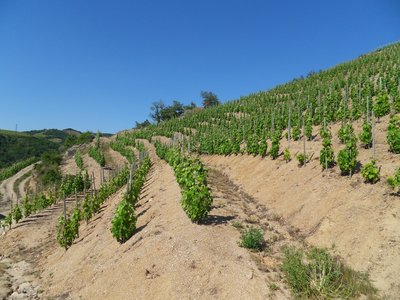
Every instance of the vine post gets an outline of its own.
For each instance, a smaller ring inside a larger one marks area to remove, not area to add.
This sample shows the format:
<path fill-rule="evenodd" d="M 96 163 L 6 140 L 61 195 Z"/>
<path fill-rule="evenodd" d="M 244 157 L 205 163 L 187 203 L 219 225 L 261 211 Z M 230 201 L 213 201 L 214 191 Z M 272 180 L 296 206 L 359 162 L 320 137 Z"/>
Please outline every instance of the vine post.
<path fill-rule="evenodd" d="M 304 161 L 304 165 L 305 165 L 307 160 L 306 157 L 306 143 L 305 126 L 305 117 L 303 116 L 302 124 L 303 140 L 303 147 Z"/>
<path fill-rule="evenodd" d="M 372 146 L 373 150 L 372 157 L 374 161 L 376 158 L 376 142 L 375 138 L 376 140 L 375 133 L 375 118 L 374 111 L 372 111 Z"/>

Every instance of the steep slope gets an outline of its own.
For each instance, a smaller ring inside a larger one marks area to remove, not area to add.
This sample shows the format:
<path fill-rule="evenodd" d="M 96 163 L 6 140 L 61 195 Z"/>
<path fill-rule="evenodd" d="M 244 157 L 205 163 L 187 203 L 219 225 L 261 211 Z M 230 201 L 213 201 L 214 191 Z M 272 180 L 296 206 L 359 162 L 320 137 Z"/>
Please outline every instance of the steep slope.
<path fill-rule="evenodd" d="M 242 298 L 263 299 L 270 294 L 266 273 L 258 269 L 256 262 L 252 259 L 248 251 L 237 245 L 239 233 L 226 222 L 233 217 L 215 215 L 211 216 L 209 225 L 198 225 L 191 223 L 182 210 L 179 203 L 180 191 L 170 167 L 155 156 L 153 147 L 146 142 L 154 163 L 137 208 L 138 228 L 132 239 L 122 245 L 113 239 L 110 232 L 111 220 L 116 205 L 121 197 L 123 190 L 107 202 L 99 216 L 87 225 L 83 226 L 80 237 L 68 251 L 58 249 L 50 255 L 42 265 L 44 278 L 50 278 L 44 294 L 55 297 L 92 299 L 96 298 L 109 299 L 165 299 L 214 298 L 223 299 Z M 284 299 L 288 296 L 287 292 L 276 292 L 276 299 Z"/>
<path fill-rule="evenodd" d="M 304 167 L 299 167 L 295 158 L 289 163 L 284 162 L 283 157 L 273 160 L 268 156 L 264 159 L 245 155 L 217 156 L 202 156 L 209 167 L 220 170 L 259 202 L 293 226 L 300 230 L 299 234 L 312 244 L 323 247 L 335 246 L 335 252 L 344 258 L 356 270 L 368 272 L 377 288 L 390 299 L 395 299 L 400 293 L 399 275 L 400 265 L 400 218 L 400 205 L 398 196 L 393 193 L 385 181 L 386 176 L 392 174 L 400 161 L 396 155 L 388 152 L 385 137 L 387 120 L 383 119 L 377 125 L 377 157 L 378 165 L 383 166 L 382 171 L 381 182 L 374 185 L 364 184 L 360 173 L 355 174 L 352 178 L 341 176 L 337 167 L 324 173 L 318 159 L 322 141 L 318 139 L 306 144 L 307 152 L 313 155 L 313 159 Z M 296 152 L 303 153 L 303 141 L 292 142 L 291 146 L 292 158 Z M 368 162 L 372 151 L 361 148 L 359 158 L 362 164 Z M 341 148 L 336 137 L 334 140 L 334 147 L 336 151 Z M 334 138 L 340 126 L 336 125 L 332 128 Z M 287 143 L 283 142 L 281 149 L 286 147 Z M 356 131 L 360 130 L 359 122 Z"/>
<path fill-rule="evenodd" d="M 0 195 L 2 195 L 2 198 L 0 200 L 0 214 L 4 215 L 8 213 L 10 208 L 10 199 L 13 199 L 14 204 L 17 200 L 17 196 L 14 190 L 14 184 L 16 180 L 25 174 L 31 171 L 32 170 L 34 165 L 31 165 L 19 171 L 18 173 L 11 177 L 3 181 L 0 185 Z"/>

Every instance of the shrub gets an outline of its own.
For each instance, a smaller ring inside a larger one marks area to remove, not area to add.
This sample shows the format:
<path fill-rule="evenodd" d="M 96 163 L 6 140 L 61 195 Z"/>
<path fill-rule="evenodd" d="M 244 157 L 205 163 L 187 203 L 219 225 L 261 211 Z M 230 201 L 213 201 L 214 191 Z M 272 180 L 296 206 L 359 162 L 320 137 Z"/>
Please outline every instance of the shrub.
<path fill-rule="evenodd" d="M 362 125 L 362 131 L 359 136 L 359 138 L 365 148 L 367 148 L 367 149 L 372 147 L 372 124 L 365 121 Z"/>
<path fill-rule="evenodd" d="M 279 147 L 281 136 L 281 134 L 278 130 L 277 132 L 273 134 L 272 138 L 272 142 L 271 147 L 270 154 L 272 158 L 272 159 L 276 159 L 279 155 Z"/>
<path fill-rule="evenodd" d="M 374 160 L 372 160 L 372 161 L 364 166 L 363 167 L 361 170 L 362 175 L 365 181 L 365 182 L 374 184 L 380 180 L 380 168 L 376 165 L 376 161 Z"/>
<path fill-rule="evenodd" d="M 75 159 L 76 164 L 82 171 L 84 168 L 83 159 L 81 154 L 79 150 L 78 149 L 74 157 Z"/>
<path fill-rule="evenodd" d="M 375 115 L 378 119 L 386 115 L 390 112 L 390 109 L 389 98 L 387 94 L 383 94 L 382 93 L 378 94 L 375 101 L 373 105 L 373 110 L 375 114 Z"/>
<path fill-rule="evenodd" d="M 181 205 L 188 217 L 194 222 L 199 222 L 205 219 L 210 211 L 213 200 L 209 189 L 207 185 L 207 170 L 198 158 L 194 158 L 182 155 L 177 149 L 167 147 L 158 142 L 156 144 L 156 152 L 159 157 L 167 161 L 169 165 L 173 168 L 177 181 L 181 188 L 182 198 Z"/>
<path fill-rule="evenodd" d="M 320 158 L 319 156 L 320 163 L 323 168 L 329 168 L 333 167 L 335 163 L 335 159 L 334 152 L 332 148 L 331 140 L 331 136 L 329 132 L 324 132 L 323 135 L 323 142 L 322 140 L 323 147 L 320 152 Z"/>
<path fill-rule="evenodd" d="M 352 175 L 357 165 L 357 161 L 358 151 L 356 143 L 356 139 L 354 134 L 352 131 L 350 135 L 346 137 L 346 148 L 342 150 L 339 151 L 338 158 L 338 162 L 340 170 L 342 175 L 348 175 L 348 174 Z"/>
<path fill-rule="evenodd" d="M 118 242 L 122 243 L 128 240 L 133 234 L 136 229 L 136 217 L 134 213 L 134 207 L 127 200 L 123 200 L 118 205 L 112 220 L 112 224 L 111 228 L 112 236 L 117 239 Z"/>
<path fill-rule="evenodd" d="M 289 285 L 296 297 L 296 298 L 335 299 L 343 299 L 354 298 L 361 295 L 372 296 L 376 295 L 376 290 L 371 284 L 366 275 L 354 271 L 345 266 L 336 258 L 332 257 L 326 249 L 313 248 L 305 252 L 303 250 L 292 247 L 288 247 L 284 249 L 284 255 L 282 267 Z"/>
<path fill-rule="evenodd" d="M 63 215 L 60 215 L 58 223 L 56 228 L 57 234 L 57 240 L 59 244 L 67 250 L 72 244 L 75 238 L 75 234 L 74 229 L 72 226 L 71 221 L 68 217 L 65 220 Z"/>
<path fill-rule="evenodd" d="M 308 159 L 308 155 L 304 154 L 305 153 L 301 153 L 296 156 L 296 157 L 299 163 L 299 166 L 301 166 L 305 165 Z"/>
<path fill-rule="evenodd" d="M 241 236 L 241 246 L 250 249 L 260 251 L 264 247 L 265 243 L 262 230 L 258 228 L 251 228 L 244 231 Z"/>
<path fill-rule="evenodd" d="M 17 224 L 20 220 L 21 220 L 23 216 L 22 213 L 20 206 L 17 204 L 13 210 L 13 217 Z"/>
<path fill-rule="evenodd" d="M 394 176 L 391 176 L 387 177 L 387 182 L 394 190 L 397 186 L 398 189 L 398 192 L 400 192 L 400 168 L 398 168 L 395 173 Z"/>
<path fill-rule="evenodd" d="M 390 151 L 394 153 L 399 154 L 400 152 L 400 116 L 398 115 L 391 117 L 391 118 L 388 124 L 387 130 L 387 134 L 386 138 L 390 148 Z"/>
<path fill-rule="evenodd" d="M 291 160 L 291 156 L 290 152 L 288 148 L 285 148 L 284 153 L 284 159 L 286 162 L 290 162 Z"/>

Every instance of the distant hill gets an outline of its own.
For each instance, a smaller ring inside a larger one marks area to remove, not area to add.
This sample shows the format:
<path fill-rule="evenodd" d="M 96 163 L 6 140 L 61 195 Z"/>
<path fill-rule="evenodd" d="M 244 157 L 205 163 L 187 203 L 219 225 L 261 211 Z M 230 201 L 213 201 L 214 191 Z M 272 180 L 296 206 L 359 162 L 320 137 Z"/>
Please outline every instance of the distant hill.
<path fill-rule="evenodd" d="M 0 168 L 6 167 L 14 163 L 34 156 L 38 157 L 43 153 L 50 150 L 54 150 L 58 151 L 69 147 L 74 144 L 84 143 L 92 140 L 95 134 L 88 132 L 84 133 L 70 128 L 62 130 L 54 129 L 30 130 L 32 131 L 19 132 L 0 129 Z"/>

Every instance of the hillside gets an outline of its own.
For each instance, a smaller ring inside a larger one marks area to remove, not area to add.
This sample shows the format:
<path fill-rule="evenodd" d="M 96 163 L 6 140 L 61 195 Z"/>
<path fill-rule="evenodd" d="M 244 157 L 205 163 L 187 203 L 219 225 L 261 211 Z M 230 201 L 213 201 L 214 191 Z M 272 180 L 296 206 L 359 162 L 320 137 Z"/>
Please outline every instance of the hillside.
<path fill-rule="evenodd" d="M 32 202 L 37 211 L 13 224 L 11 229 L 3 224 L 5 234 L 0 237 L 0 297 L 67 299 L 329 299 L 397 299 L 400 292 L 400 217 L 399 192 L 388 185 L 385 178 L 394 175 L 400 163 L 400 43 L 361 56 L 354 60 L 262 92 L 139 130 L 125 131 L 113 137 L 96 137 L 95 141 L 71 148 L 64 156 L 60 167 L 63 177 L 61 185 L 46 192 L 58 196 L 44 206 L 40 201 Z M 80 185 L 78 174 L 87 172 L 90 181 Z M 152 161 L 148 174 L 142 169 L 148 158 Z M 393 181 L 400 188 L 400 174 Z M 368 164 L 373 171 L 364 172 Z"/>
<path fill-rule="evenodd" d="M 32 157 L 40 157 L 41 154 L 47 151 L 53 150 L 58 151 L 63 148 L 64 144 L 69 147 L 78 141 L 80 136 L 83 137 L 82 143 L 93 139 L 94 134 L 90 134 L 86 139 L 87 133 L 83 134 L 81 132 L 71 129 L 60 130 L 56 129 L 44 129 L 42 130 L 36 130 L 19 132 L 4 130 L 0 130 L 0 169 L 11 165 L 16 162 Z"/>

